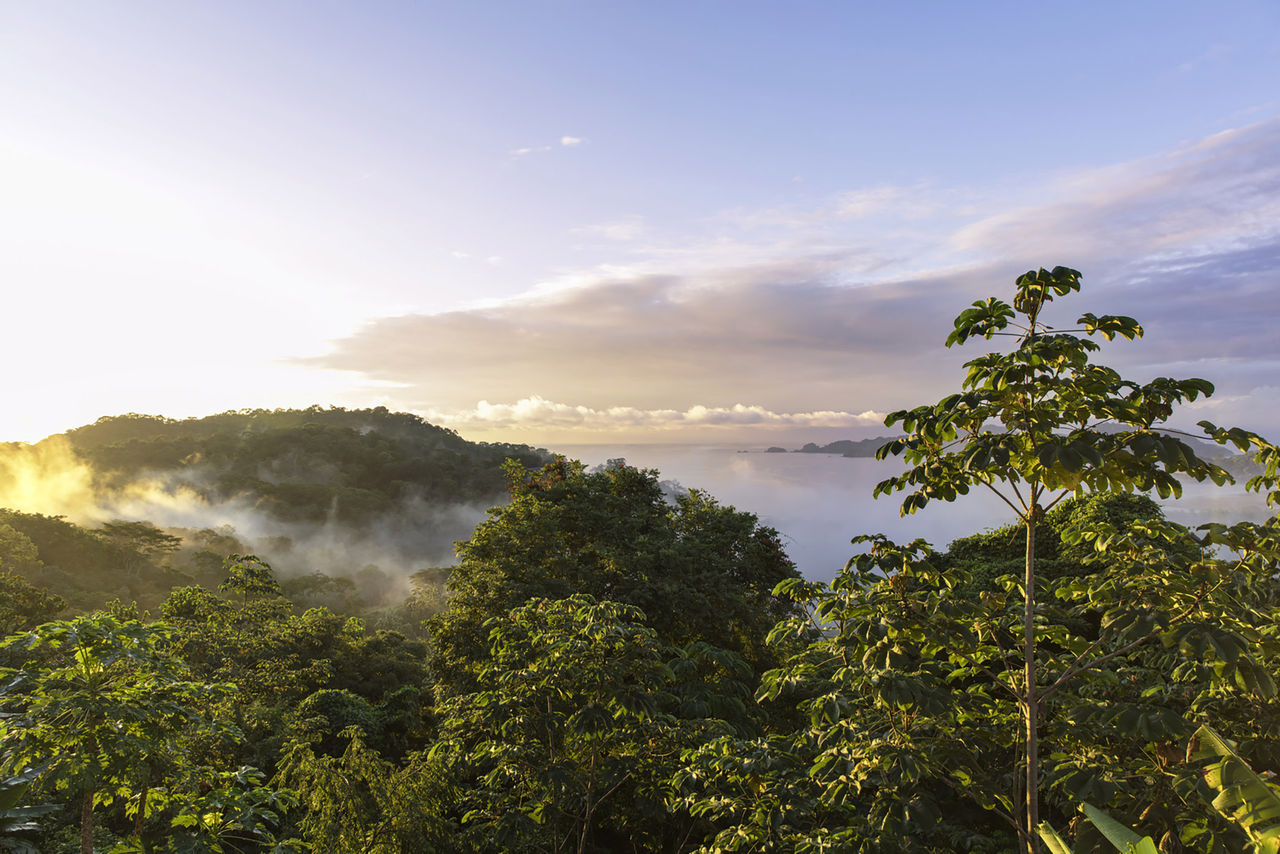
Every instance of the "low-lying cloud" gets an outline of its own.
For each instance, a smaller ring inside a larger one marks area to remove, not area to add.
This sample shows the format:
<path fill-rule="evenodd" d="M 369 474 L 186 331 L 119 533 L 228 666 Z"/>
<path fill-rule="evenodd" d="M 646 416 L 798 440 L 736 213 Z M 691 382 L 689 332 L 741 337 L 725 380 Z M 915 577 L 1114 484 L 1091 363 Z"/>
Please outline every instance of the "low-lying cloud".
<path fill-rule="evenodd" d="M 576 428 L 607 433 L 640 429 L 650 431 L 682 431 L 691 428 L 733 428 L 746 426 L 824 428 L 880 426 L 885 414 L 870 410 L 860 413 L 830 411 L 779 413 L 757 406 L 736 405 L 729 407 L 695 406 L 685 410 L 647 410 L 630 407 L 613 407 L 602 409 L 559 403 L 533 396 L 511 404 L 494 404 L 481 400 L 474 409 L 463 412 L 428 412 L 429 419 L 461 431 L 482 431 L 511 429 L 553 429 Z"/>
<path fill-rule="evenodd" d="M 209 500 L 207 472 L 194 468 L 146 473 L 123 482 L 103 475 L 78 456 L 64 437 L 55 436 L 36 444 L 14 443 L 0 445 L 0 508 L 62 517 L 91 529 L 114 520 L 145 520 L 182 537 L 207 528 L 235 537 L 245 549 L 267 559 L 282 578 L 322 571 L 329 576 L 359 578 L 361 592 L 370 604 L 393 603 L 408 592 L 410 574 L 425 568 L 455 564 L 454 543 L 469 538 L 489 508 L 476 503 L 428 501 L 410 494 L 373 521 L 352 526 L 332 517 L 319 522 L 283 521 L 265 513 L 247 497 Z"/>

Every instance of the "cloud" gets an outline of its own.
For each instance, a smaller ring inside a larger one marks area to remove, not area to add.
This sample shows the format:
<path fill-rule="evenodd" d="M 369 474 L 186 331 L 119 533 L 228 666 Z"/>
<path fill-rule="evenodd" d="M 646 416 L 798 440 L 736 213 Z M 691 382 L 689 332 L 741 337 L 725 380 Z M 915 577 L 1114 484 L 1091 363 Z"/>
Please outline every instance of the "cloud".
<path fill-rule="evenodd" d="M 619 221 L 589 225 L 572 229 L 572 233 L 603 238 L 612 241 L 630 241 L 637 240 L 645 234 L 646 228 L 643 218 L 638 216 L 633 216 Z"/>
<path fill-rule="evenodd" d="M 890 185 L 877 187 L 845 193 L 838 196 L 830 212 L 837 218 L 859 219 L 875 216 L 888 216 L 912 219 L 918 219 L 939 213 L 945 206 L 939 194 L 933 192 L 926 186 L 906 187 Z"/>
<path fill-rule="evenodd" d="M 861 411 L 875 407 L 865 401 L 884 398 L 889 384 L 902 390 L 889 396 L 904 404 L 915 399 L 921 374 L 935 361 L 956 363 L 939 344 L 948 313 L 939 307 L 963 305 L 981 292 L 944 276 L 930 282 L 856 288 L 832 285 L 833 265 L 822 260 L 803 260 L 769 266 L 719 270 L 691 277 L 675 275 L 623 276 L 490 307 L 432 315 L 412 315 L 375 321 L 314 363 L 404 385 L 413 408 L 445 411 L 472 407 L 480 393 L 490 400 L 568 400 L 602 411 L 624 406 L 645 410 L 727 409 L 745 400 L 774 412 Z M 886 359 L 906 341 L 926 337 L 935 342 Z"/>
<path fill-rule="evenodd" d="M 1144 342 L 1110 344 L 1102 358 L 1141 379 L 1157 375 L 1201 375 L 1217 383 L 1225 396 L 1252 396 L 1253 430 L 1280 426 L 1277 403 L 1252 391 L 1271 384 L 1280 358 L 1280 294 L 1280 119 L 1212 135 L 1194 145 L 1129 163 L 1049 177 L 1009 201 L 1008 191 L 879 187 L 837 195 L 814 209 L 719 217 L 716 230 L 694 241 L 628 245 L 626 262 L 568 273 L 516 299 L 463 311 L 373 320 L 313 363 L 401 386 L 400 404 L 488 424 L 516 416 L 492 403 L 481 418 L 475 400 L 521 401 L 511 406 L 596 430 L 633 412 L 680 414 L 642 417 L 650 424 L 689 424 L 695 407 L 729 413 L 744 400 L 768 413 L 855 412 L 893 409 L 934 399 L 958 386 L 960 363 L 977 349 L 949 351 L 940 345 L 954 315 L 974 298 L 1007 294 L 1015 275 L 1039 265 L 1068 264 L 1085 272 L 1085 294 L 1055 308 L 1054 324 L 1070 324 L 1081 311 L 1133 314 L 1149 329 Z M 581 230 L 607 237 L 608 224 Z"/>
<path fill-rule="evenodd" d="M 510 150 L 509 154 L 513 157 L 520 158 L 532 154 L 546 153 L 552 150 L 554 146 L 549 144 L 521 147 Z M 587 141 L 583 138 L 570 136 L 561 136 L 558 144 L 562 147 L 574 147 L 582 144 Z"/>
<path fill-rule="evenodd" d="M 1019 207 L 979 220 L 957 231 L 949 244 L 959 252 L 981 252 L 989 256 L 1026 257 L 1052 247 L 1065 256 L 1084 258 L 1096 264 L 1126 264 L 1152 257 L 1185 258 L 1273 243 L 1280 234 L 1280 119 L 1222 132 L 1175 152 L 1125 164 L 1079 172 L 1049 188 L 1049 201 Z"/>
<path fill-rule="evenodd" d="M 1205 64 L 1215 62 L 1236 53 L 1238 49 L 1233 46 L 1221 43 L 1215 43 L 1199 55 L 1177 66 L 1179 72 L 1188 73 Z"/>
<path fill-rule="evenodd" d="M 736 404 L 730 407 L 710 407 L 697 405 L 684 410 L 665 409 L 649 410 L 621 406 L 602 409 L 554 402 L 532 395 L 513 404 L 493 404 L 481 400 L 473 409 L 461 412 L 430 410 L 425 414 L 429 420 L 460 430 L 529 429 L 570 427 L 603 432 L 640 429 L 661 431 L 680 430 L 691 427 L 731 427 L 752 426 L 823 428 L 877 426 L 883 423 L 884 414 L 871 411 L 856 413 L 837 411 L 777 413 L 760 406 Z"/>

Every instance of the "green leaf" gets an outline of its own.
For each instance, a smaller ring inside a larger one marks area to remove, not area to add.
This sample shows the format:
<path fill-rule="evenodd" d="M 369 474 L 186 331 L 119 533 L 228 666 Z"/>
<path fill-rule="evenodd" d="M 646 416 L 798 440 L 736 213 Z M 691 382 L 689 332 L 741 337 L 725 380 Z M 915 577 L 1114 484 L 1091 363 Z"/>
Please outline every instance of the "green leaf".
<path fill-rule="evenodd" d="M 1240 758 L 1226 741 L 1209 727 L 1202 726 L 1194 736 L 1191 754 L 1194 760 L 1210 760 L 1201 773 L 1205 782 L 1215 794 L 1212 803 L 1215 809 L 1242 828 L 1261 850 L 1269 854 L 1280 849 L 1280 797 L 1275 789 L 1259 776 Z"/>
<path fill-rule="evenodd" d="M 1080 806 L 1092 823 L 1117 850 L 1126 854 L 1160 854 L 1151 837 L 1139 837 L 1137 833 L 1121 824 L 1106 813 L 1085 802 Z"/>
<path fill-rule="evenodd" d="M 1065 841 L 1056 832 L 1048 822 L 1041 822 L 1037 829 L 1041 839 L 1045 842 L 1050 854 L 1072 854 L 1071 850 Z"/>

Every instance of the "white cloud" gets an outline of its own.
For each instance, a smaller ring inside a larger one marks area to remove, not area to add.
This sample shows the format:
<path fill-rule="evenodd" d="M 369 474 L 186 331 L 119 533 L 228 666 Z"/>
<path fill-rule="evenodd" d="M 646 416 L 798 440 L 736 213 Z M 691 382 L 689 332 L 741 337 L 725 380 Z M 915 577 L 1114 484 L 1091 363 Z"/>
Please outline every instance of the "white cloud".
<path fill-rule="evenodd" d="M 690 427 L 733 427 L 752 426 L 820 428 L 862 427 L 883 424 L 884 414 L 870 410 L 859 413 L 832 411 L 781 413 L 756 405 L 735 404 L 729 407 L 712 407 L 697 405 L 684 410 L 670 409 L 642 409 L 624 406 L 598 408 L 554 402 L 535 395 L 510 404 L 495 404 L 482 400 L 473 409 L 463 411 L 429 410 L 424 414 L 428 420 L 454 428 L 475 431 L 510 429 L 580 428 L 596 432 L 642 429 L 663 431 L 680 430 Z"/>
<path fill-rule="evenodd" d="M 517 158 L 524 157 L 531 154 L 539 154 L 548 152 L 552 150 L 554 146 L 547 144 L 521 147 L 510 150 L 510 155 Z M 565 135 L 559 139 L 559 146 L 564 147 L 573 147 L 583 144 L 586 140 L 582 138 Z"/>
<path fill-rule="evenodd" d="M 632 241 L 640 238 L 646 233 L 646 227 L 643 218 L 638 216 L 634 216 L 619 221 L 582 226 L 572 229 L 571 233 L 604 238 L 613 241 Z"/>

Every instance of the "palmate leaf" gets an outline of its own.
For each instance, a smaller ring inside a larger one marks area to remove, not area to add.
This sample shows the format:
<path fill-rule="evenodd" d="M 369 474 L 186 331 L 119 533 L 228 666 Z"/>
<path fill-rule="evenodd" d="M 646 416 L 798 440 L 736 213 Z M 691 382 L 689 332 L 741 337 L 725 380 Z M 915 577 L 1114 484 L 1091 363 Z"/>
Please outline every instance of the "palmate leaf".
<path fill-rule="evenodd" d="M 1203 770 L 1203 780 L 1216 794 L 1212 802 L 1214 807 L 1225 817 L 1239 825 L 1249 836 L 1259 851 L 1269 854 L 1280 852 L 1280 795 L 1260 777 L 1237 755 L 1229 744 L 1212 730 L 1203 726 L 1195 734 L 1192 758 L 1199 760 L 1213 760 Z"/>

